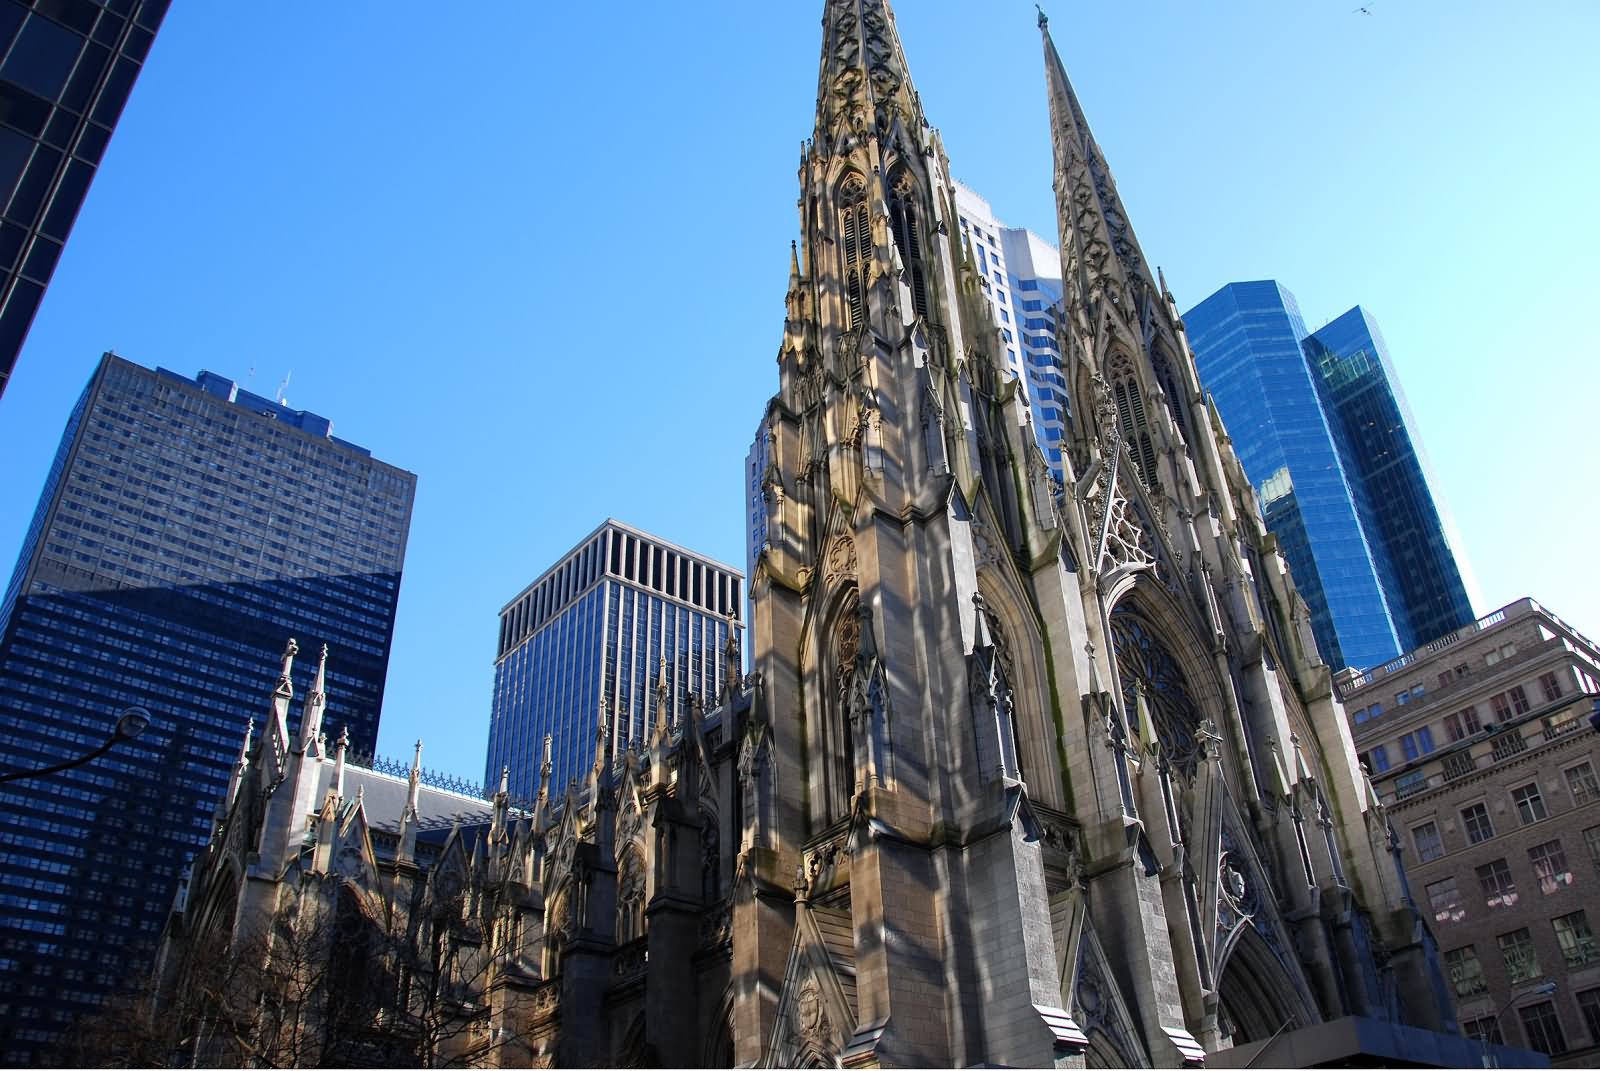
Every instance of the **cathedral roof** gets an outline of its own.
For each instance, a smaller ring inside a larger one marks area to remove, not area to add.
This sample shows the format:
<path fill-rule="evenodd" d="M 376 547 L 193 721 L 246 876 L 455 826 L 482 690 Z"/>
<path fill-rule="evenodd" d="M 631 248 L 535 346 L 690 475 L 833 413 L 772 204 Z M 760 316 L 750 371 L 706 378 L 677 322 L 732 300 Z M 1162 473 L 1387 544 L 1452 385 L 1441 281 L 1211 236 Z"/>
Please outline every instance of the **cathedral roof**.
<path fill-rule="evenodd" d="M 358 792 L 364 795 L 364 809 L 369 826 L 375 831 L 396 834 L 400 833 L 402 816 L 406 807 L 409 785 L 405 779 L 359 766 L 347 765 L 344 772 L 346 798 L 354 798 Z M 493 802 L 425 785 L 419 786 L 418 799 L 419 833 L 435 829 L 449 830 L 453 825 L 487 824 L 493 817 Z M 332 784 L 335 766 L 332 760 L 319 762 L 316 798 L 322 798 Z"/>

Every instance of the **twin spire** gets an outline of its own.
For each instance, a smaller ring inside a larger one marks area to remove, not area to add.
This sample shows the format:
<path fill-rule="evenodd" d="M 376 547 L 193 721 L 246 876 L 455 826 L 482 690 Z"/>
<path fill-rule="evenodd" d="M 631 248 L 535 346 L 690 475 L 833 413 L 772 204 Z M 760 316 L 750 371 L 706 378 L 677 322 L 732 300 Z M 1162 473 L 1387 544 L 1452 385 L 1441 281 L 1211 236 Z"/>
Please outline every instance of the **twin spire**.
<path fill-rule="evenodd" d="M 1043 40 L 1054 158 L 1054 186 L 1057 199 L 1064 285 L 1069 291 L 1069 312 L 1081 313 L 1092 319 L 1109 287 L 1116 301 L 1136 279 L 1158 292 L 1119 196 L 1106 159 L 1094 138 L 1048 30 L 1048 20 L 1040 10 L 1039 25 Z"/>

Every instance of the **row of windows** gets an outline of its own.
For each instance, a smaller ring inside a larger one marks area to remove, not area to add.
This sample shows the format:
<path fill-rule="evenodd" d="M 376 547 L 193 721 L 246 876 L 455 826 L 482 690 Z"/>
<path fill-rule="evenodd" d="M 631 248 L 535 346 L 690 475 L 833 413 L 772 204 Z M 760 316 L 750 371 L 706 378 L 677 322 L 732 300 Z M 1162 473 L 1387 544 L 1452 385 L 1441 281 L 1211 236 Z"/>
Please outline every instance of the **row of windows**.
<path fill-rule="evenodd" d="M 739 617 L 742 577 L 615 528 L 608 528 L 553 569 L 501 615 L 500 656 L 540 628 L 575 597 L 588 589 L 606 569 L 613 575 L 720 616 Z"/>
<path fill-rule="evenodd" d="M 1550 1055 L 1560 1055 L 1568 1046 L 1553 1000 L 1519 1006 L 1518 1012 L 1529 1047 Z M 1535 951 L 1531 931 L 1526 927 L 1498 935 L 1495 941 L 1510 985 L 1524 984 L 1542 978 L 1544 973 Z M 1592 963 L 1600 959 L 1585 913 L 1580 911 L 1550 920 L 1563 958 L 1569 968 Z M 1478 996 L 1489 992 L 1483 966 L 1473 944 L 1447 951 L 1444 960 L 1458 999 Z M 1592 1040 L 1600 1041 L 1600 987 L 1577 992 L 1576 1002 Z M 1505 1044 L 1499 1028 L 1501 1014 L 1462 1021 L 1462 1035 L 1492 1044 Z"/>
<path fill-rule="evenodd" d="M 1533 708 L 1525 687 L 1519 684 L 1491 696 L 1489 702 L 1495 723 L 1504 723 L 1529 712 Z M 1482 730 L 1484 723 L 1476 705 L 1468 705 L 1446 715 L 1440 723 L 1449 742 L 1462 740 Z M 1435 750 L 1433 725 L 1426 725 L 1403 735 L 1397 741 L 1404 761 L 1414 760 Z M 1389 751 L 1392 742 L 1373 747 L 1361 757 L 1369 770 L 1374 775 L 1388 770 L 1396 759 Z M 1538 677 L 1538 686 L 1545 702 L 1555 702 L 1566 694 L 1558 672 L 1550 671 Z M 1354 712 L 1354 722 L 1360 724 L 1382 714 L 1381 703 Z M 1420 697 L 1423 689 L 1420 684 L 1395 696 L 1397 705 L 1405 703 L 1405 696 Z"/>
<path fill-rule="evenodd" d="M 1575 808 L 1600 798 L 1600 785 L 1592 763 L 1586 759 L 1564 769 L 1563 774 Z M 1461 829 L 1467 845 L 1482 843 L 1496 836 L 1496 831 L 1485 800 L 1478 800 L 1460 809 Z M 1543 820 L 1549 813 L 1538 783 L 1534 781 L 1511 788 L 1510 797 L 1522 826 Z M 1412 827 L 1413 844 L 1420 862 L 1427 863 L 1442 857 L 1446 851 L 1437 821 L 1430 819 Z"/>
<path fill-rule="evenodd" d="M 1542 895 L 1548 896 L 1579 883 L 1560 838 L 1532 846 L 1527 853 L 1536 884 Z M 1486 910 L 1515 906 L 1520 897 L 1515 876 L 1507 859 L 1502 857 L 1476 867 L 1475 873 Z M 1455 874 L 1428 884 L 1426 888 L 1430 906 L 1437 923 L 1459 922 L 1468 915 L 1468 902 Z M 1600 827 L 1590 827 L 1584 834 L 1590 866 L 1600 870 Z"/>

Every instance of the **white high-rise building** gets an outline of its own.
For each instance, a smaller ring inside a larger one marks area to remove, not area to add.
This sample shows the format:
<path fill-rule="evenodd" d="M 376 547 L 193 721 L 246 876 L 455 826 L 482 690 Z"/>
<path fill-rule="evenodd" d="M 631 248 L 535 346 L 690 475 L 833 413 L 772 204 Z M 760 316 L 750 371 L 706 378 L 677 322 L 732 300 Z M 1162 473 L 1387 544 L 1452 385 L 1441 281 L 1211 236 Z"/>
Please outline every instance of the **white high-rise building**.
<path fill-rule="evenodd" d="M 958 181 L 954 183 L 956 205 L 963 237 L 970 243 L 983 295 L 989 300 L 1005 344 L 1007 369 L 1022 385 L 1032 412 L 1036 436 L 1057 481 L 1063 479 L 1061 445 L 1067 429 L 1068 407 L 1056 333 L 1056 309 L 1063 295 L 1058 247 L 1026 229 L 1008 227 L 997 219 L 988 201 Z"/>

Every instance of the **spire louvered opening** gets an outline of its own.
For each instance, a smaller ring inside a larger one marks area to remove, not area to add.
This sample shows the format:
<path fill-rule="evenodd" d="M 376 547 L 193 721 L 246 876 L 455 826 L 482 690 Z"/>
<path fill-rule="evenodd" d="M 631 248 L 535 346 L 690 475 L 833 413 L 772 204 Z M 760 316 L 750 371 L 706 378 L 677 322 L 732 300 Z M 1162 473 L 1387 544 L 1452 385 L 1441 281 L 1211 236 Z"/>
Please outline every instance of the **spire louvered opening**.
<path fill-rule="evenodd" d="M 1153 351 L 1155 369 L 1161 386 L 1166 396 L 1167 405 L 1181 434 L 1187 443 L 1192 443 L 1185 412 L 1186 407 L 1184 394 L 1179 390 L 1177 378 L 1165 351 L 1159 348 Z"/>
<path fill-rule="evenodd" d="M 1113 393 L 1117 411 L 1119 428 L 1130 449 L 1143 481 L 1147 487 L 1155 488 L 1156 457 L 1143 398 L 1137 382 L 1130 376 L 1118 377 L 1113 386 Z"/>
<path fill-rule="evenodd" d="M 845 293 L 850 330 L 857 329 L 866 322 L 865 296 L 866 266 L 871 253 L 871 234 L 867 212 L 865 184 L 859 175 L 851 175 L 841 185 L 838 197 L 839 225 L 844 263 Z"/>
<path fill-rule="evenodd" d="M 923 261 L 923 221 L 919 214 L 917 190 L 910 173 L 903 169 L 897 173 L 892 184 L 889 203 L 890 219 L 895 241 L 907 273 L 915 311 L 919 316 L 928 317 L 928 305 L 926 271 Z"/>

